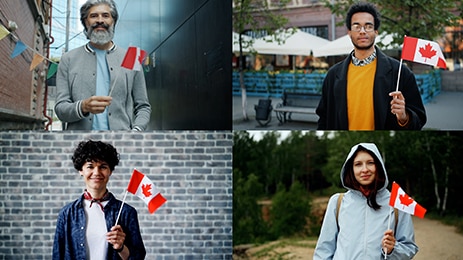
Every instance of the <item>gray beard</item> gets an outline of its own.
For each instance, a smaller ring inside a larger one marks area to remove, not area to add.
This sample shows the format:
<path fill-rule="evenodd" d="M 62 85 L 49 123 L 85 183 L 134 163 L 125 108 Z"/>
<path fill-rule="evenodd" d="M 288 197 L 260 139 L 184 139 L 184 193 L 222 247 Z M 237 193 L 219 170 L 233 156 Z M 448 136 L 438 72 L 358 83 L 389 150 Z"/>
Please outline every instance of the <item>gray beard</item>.
<path fill-rule="evenodd" d="M 90 28 L 88 32 L 88 37 L 90 41 L 91 42 L 97 45 L 103 45 L 110 42 L 113 39 L 114 35 L 114 27 L 112 26 L 110 26 L 107 31 L 93 31 L 93 28 Z"/>

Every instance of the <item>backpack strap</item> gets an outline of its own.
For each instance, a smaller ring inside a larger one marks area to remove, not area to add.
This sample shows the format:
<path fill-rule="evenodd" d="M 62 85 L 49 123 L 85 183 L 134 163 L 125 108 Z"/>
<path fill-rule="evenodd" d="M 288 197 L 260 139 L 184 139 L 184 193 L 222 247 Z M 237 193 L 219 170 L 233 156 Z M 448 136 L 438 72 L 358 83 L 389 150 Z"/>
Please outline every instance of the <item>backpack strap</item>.
<path fill-rule="evenodd" d="M 339 231 L 339 226 L 338 219 L 340 208 L 343 196 L 344 196 L 344 193 L 340 193 L 340 194 L 337 200 L 336 217 L 336 223 Z M 398 223 L 398 209 L 396 208 L 394 208 L 394 216 L 395 222 L 394 235 L 395 237 L 397 229 Z"/>
<path fill-rule="evenodd" d="M 395 238 L 396 234 L 398 223 L 398 209 L 396 208 L 394 208 L 394 212 L 395 224 L 394 232 L 394 236 Z"/>
<path fill-rule="evenodd" d="M 336 223 L 339 231 L 339 226 L 338 219 L 340 208 L 343 196 L 344 196 L 344 193 L 340 193 L 340 194 L 337 201 L 336 216 Z"/>

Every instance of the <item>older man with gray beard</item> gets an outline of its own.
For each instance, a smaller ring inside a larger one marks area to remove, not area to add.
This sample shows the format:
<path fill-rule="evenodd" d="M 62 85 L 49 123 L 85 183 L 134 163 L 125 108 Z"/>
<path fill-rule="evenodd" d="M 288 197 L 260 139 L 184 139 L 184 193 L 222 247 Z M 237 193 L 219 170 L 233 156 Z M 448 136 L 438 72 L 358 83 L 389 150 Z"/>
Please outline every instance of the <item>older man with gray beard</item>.
<path fill-rule="evenodd" d="M 114 36 L 114 29 L 118 19 L 118 13 L 114 0 L 88 0 L 80 9 L 80 18 L 84 28 L 84 32 L 89 40 L 87 44 L 66 53 L 62 57 L 58 68 L 57 79 L 57 96 L 55 111 L 59 119 L 65 123 L 65 129 L 70 130 L 131 130 L 142 131 L 146 130 L 150 119 L 151 109 L 148 99 L 143 71 L 133 71 L 120 67 L 126 51 L 116 46 L 112 40 Z"/>

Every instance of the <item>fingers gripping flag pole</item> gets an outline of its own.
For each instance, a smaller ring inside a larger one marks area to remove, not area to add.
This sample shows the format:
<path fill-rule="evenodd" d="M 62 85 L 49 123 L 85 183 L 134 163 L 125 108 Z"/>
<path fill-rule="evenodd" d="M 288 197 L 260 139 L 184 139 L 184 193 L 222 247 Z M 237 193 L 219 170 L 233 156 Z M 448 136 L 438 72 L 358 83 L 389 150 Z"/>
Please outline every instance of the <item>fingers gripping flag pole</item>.
<path fill-rule="evenodd" d="M 125 200 L 126 196 L 128 192 L 138 196 L 140 198 L 147 204 L 149 212 L 152 214 L 161 206 L 167 201 L 161 194 L 155 186 L 150 179 L 140 172 L 138 170 L 134 169 L 122 202 L 121 208 L 120 209 L 116 221 L 116 225 L 117 225 Z"/>

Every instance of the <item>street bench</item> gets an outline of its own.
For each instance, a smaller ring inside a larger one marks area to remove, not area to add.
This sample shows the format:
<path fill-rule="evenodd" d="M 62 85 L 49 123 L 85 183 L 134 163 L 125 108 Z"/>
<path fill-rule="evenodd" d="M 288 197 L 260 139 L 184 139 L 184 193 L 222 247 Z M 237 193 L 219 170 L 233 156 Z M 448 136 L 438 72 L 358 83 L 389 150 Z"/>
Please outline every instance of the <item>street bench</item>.
<path fill-rule="evenodd" d="M 298 92 L 283 92 L 282 103 L 277 104 L 274 109 L 276 116 L 279 121 L 281 125 L 291 120 L 292 113 L 316 114 L 316 109 L 318 105 L 321 98 L 321 94 L 310 93 Z"/>

